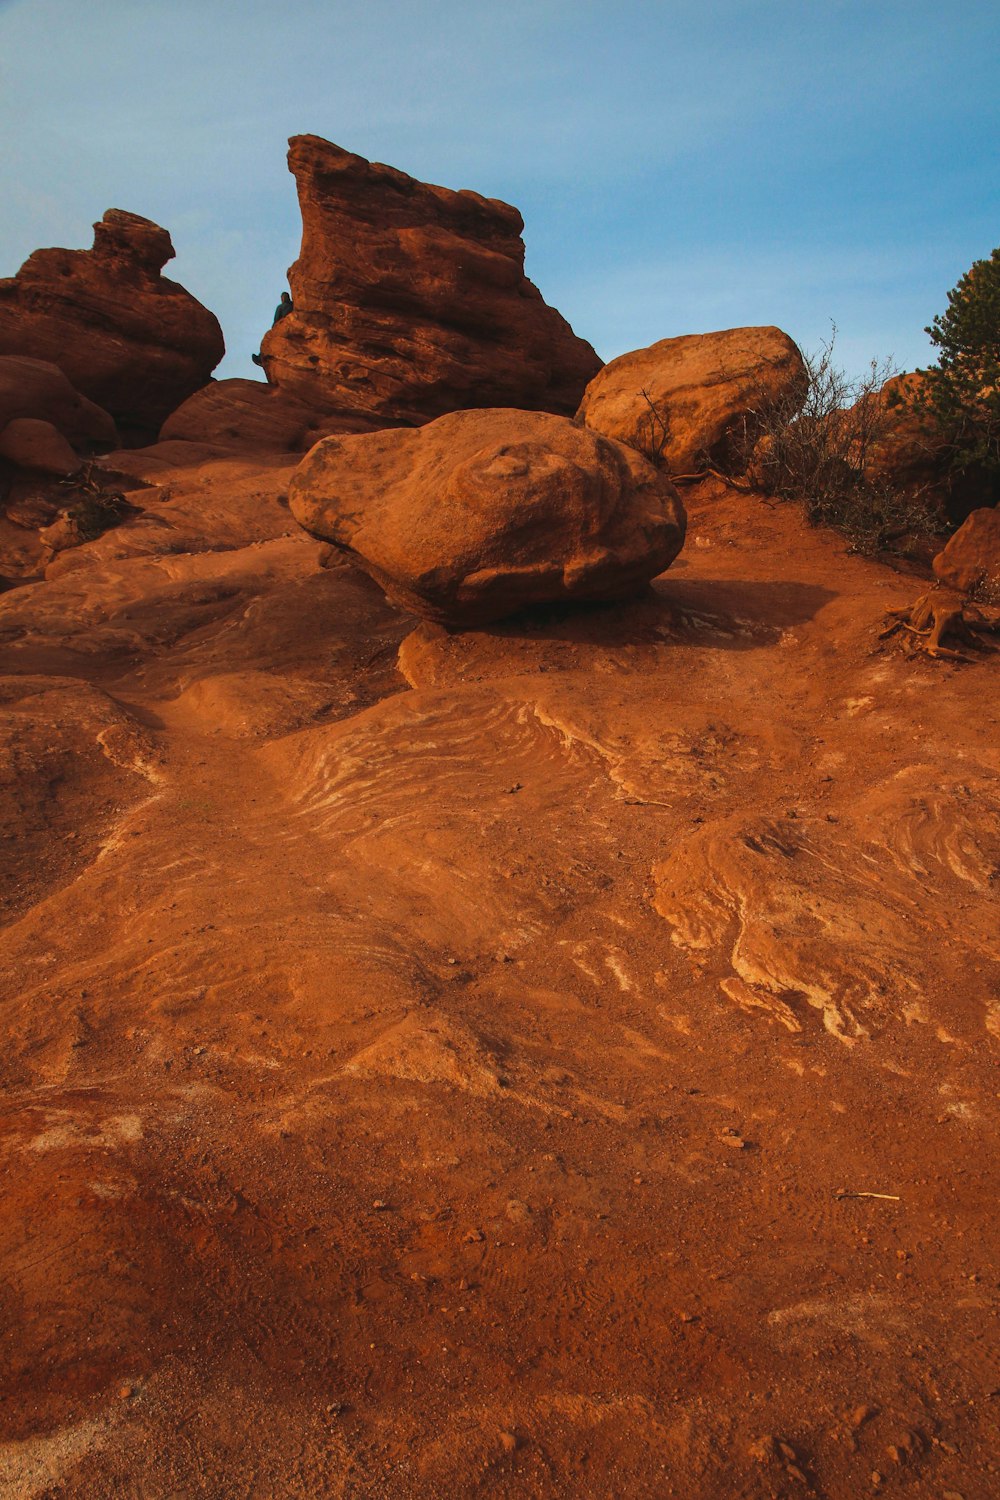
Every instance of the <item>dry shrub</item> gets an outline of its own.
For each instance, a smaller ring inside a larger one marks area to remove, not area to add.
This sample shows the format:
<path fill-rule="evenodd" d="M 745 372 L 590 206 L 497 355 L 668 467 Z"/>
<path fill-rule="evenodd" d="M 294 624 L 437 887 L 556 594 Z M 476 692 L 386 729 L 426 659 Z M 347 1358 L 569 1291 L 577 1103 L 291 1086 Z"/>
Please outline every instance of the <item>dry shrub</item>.
<path fill-rule="evenodd" d="M 732 474 L 742 471 L 753 486 L 779 499 L 802 501 L 811 524 L 833 526 L 846 536 L 853 551 L 869 554 L 881 551 L 903 551 L 941 531 L 939 508 L 926 486 L 902 490 L 878 474 L 875 464 L 876 451 L 891 429 L 894 414 L 880 392 L 887 381 L 897 373 L 890 360 L 873 361 L 864 376 L 852 379 L 834 362 L 835 329 L 817 353 L 803 355 L 808 377 L 808 390 L 803 404 L 762 399 L 745 417 L 743 442 L 738 441 Z"/>

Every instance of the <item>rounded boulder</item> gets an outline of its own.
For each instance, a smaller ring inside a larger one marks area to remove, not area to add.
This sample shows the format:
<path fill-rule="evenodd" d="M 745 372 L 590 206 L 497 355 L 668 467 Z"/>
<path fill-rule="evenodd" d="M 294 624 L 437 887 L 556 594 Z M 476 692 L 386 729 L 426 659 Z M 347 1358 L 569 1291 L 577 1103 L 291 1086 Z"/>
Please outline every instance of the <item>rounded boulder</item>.
<path fill-rule="evenodd" d="M 67 440 L 52 423 L 45 420 L 25 417 L 11 420 L 0 434 L 0 457 L 22 468 L 52 475 L 65 476 L 76 472 L 80 467 L 80 460 Z"/>
<path fill-rule="evenodd" d="M 778 409 L 790 419 L 800 407 L 808 388 L 808 375 L 800 352 L 790 337 L 775 327 L 753 327 L 669 338 L 611 360 L 589 383 L 576 416 L 590 428 L 629 444 L 677 475 L 689 475 L 717 465 L 742 467 L 741 455 L 748 455 L 759 432 L 761 413 Z"/>
<path fill-rule="evenodd" d="M 989 603 L 1000 603 L 1000 509 L 985 507 L 973 511 L 933 561 L 933 570 L 939 581 L 959 591 L 971 593 Z"/>
<path fill-rule="evenodd" d="M 630 448 L 556 415 L 501 408 L 454 412 L 416 429 L 388 429 L 368 434 L 325 438 L 310 451 L 291 480 L 288 502 L 295 517 L 310 534 L 339 548 L 378 582 L 391 599 L 424 618 L 453 628 L 484 624 L 528 606 L 563 601 L 606 601 L 632 596 L 671 564 L 683 545 L 686 518 L 680 498 L 667 477 Z"/>

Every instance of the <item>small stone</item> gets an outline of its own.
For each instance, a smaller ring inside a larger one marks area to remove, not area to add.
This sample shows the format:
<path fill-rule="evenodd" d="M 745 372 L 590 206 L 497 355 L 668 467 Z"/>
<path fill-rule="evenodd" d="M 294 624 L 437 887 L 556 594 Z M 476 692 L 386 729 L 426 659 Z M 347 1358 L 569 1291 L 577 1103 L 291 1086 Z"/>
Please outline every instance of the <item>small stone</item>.
<path fill-rule="evenodd" d="M 518 1448 L 518 1438 L 515 1433 L 508 1431 L 502 1431 L 499 1435 L 499 1440 L 502 1448 L 507 1452 L 512 1453 Z"/>
<path fill-rule="evenodd" d="M 131 1383 L 123 1383 L 119 1389 L 119 1397 L 124 1400 L 132 1399 L 136 1392 L 136 1387 Z"/>
<path fill-rule="evenodd" d="M 380 1212 L 388 1210 L 389 1206 L 388 1202 L 384 1200 L 378 1199 L 372 1202 L 371 1207 L 373 1211 Z"/>
<path fill-rule="evenodd" d="M 464 1242 L 469 1243 L 479 1243 L 485 1240 L 484 1232 L 479 1228 L 470 1228 L 464 1236 Z"/>

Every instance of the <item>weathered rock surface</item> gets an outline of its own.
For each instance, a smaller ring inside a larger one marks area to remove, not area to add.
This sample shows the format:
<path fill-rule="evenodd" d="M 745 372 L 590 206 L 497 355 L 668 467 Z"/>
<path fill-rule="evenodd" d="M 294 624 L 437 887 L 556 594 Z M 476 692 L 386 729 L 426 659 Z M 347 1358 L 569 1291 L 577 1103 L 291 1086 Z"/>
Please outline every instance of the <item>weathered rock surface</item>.
<path fill-rule="evenodd" d="M 749 327 L 666 339 L 611 360 L 589 383 L 577 413 L 589 428 L 615 438 L 660 461 L 673 474 L 686 474 L 731 462 L 738 449 L 749 454 L 755 427 L 753 412 L 777 402 L 791 414 L 804 397 L 807 386 L 805 366 L 796 344 L 775 327 Z"/>
<path fill-rule="evenodd" d="M 236 378 L 211 382 L 186 400 L 164 423 L 160 436 L 163 441 L 180 440 L 207 444 L 237 452 L 260 453 L 305 452 L 323 436 L 336 432 L 369 430 L 373 424 L 362 417 L 330 416 L 288 391 L 258 381 Z"/>
<path fill-rule="evenodd" d="M 0 432 L 0 458 L 19 467 L 55 475 L 68 475 L 80 468 L 80 460 L 67 440 L 52 423 L 40 419 L 24 417 L 12 420 Z"/>
<path fill-rule="evenodd" d="M 0 356 L 0 430 L 15 419 L 30 418 L 48 421 L 75 447 L 83 451 L 93 447 L 112 447 L 119 441 L 114 421 L 106 411 L 80 394 L 57 364 L 21 356 Z"/>
<path fill-rule="evenodd" d="M 1000 1033 L 1000 654 L 956 671 L 875 646 L 872 626 L 915 582 L 845 550 L 842 538 L 711 481 L 688 490 L 691 546 L 639 599 L 598 609 L 550 611 L 459 634 L 412 622 L 358 569 L 316 567 L 320 549 L 288 516 L 289 460 L 192 459 L 178 465 L 133 451 L 145 511 L 51 563 L 43 580 L 0 595 L 0 1165 L 3 1169 L 0 1490 L 6 1500 L 116 1500 L 135 1495 L 413 1500 L 554 1497 L 991 1497 L 996 1488 L 997 1065 Z"/>
<path fill-rule="evenodd" d="M 947 446 L 942 436 L 935 432 L 931 424 L 914 410 L 912 403 L 918 397 L 924 382 L 923 372 L 913 371 L 896 376 L 887 381 L 878 393 L 866 399 L 879 403 L 879 436 L 870 453 L 868 466 L 871 474 L 901 491 L 937 489 L 941 486 L 946 467 Z"/>
<path fill-rule="evenodd" d="M 990 603 L 1000 603 L 1000 509 L 982 508 L 972 512 L 933 561 L 933 571 L 940 581 L 963 592 L 972 593 Z"/>
<path fill-rule="evenodd" d="M 665 477 L 630 448 L 592 433 L 562 417 L 501 408 L 453 413 L 412 432 L 390 429 L 366 435 L 324 439 L 302 462 L 289 486 L 291 512 L 310 533 L 343 549 L 381 584 L 390 598 L 428 619 L 452 626 L 482 623 L 539 603 L 615 599 L 631 595 L 669 566 L 683 545 L 685 520 L 679 496 Z"/>
<path fill-rule="evenodd" d="M 946 433 L 937 428 L 929 414 L 921 413 L 915 404 L 920 398 L 927 379 L 925 371 L 913 371 L 891 378 L 869 401 L 877 403 L 879 434 L 869 452 L 867 466 L 869 474 L 900 493 L 925 496 L 956 524 L 962 522 L 973 510 L 992 504 L 993 483 L 989 477 L 972 467 L 959 471 L 950 467 L 951 447 Z"/>
<path fill-rule="evenodd" d="M 601 360 L 524 275 L 523 220 L 516 209 L 500 201 L 422 183 L 390 167 L 371 162 L 308 134 L 290 140 L 289 165 L 296 179 L 303 220 L 302 251 L 289 273 L 295 310 L 267 333 L 261 346 L 268 378 L 280 387 L 339 414 L 362 415 L 374 425 L 417 425 L 456 409 L 507 405 L 571 415 Z"/>
<path fill-rule="evenodd" d="M 31 255 L 15 277 L 0 280 L 0 355 L 21 355 L 57 364 L 77 389 L 111 413 L 125 436 L 153 439 L 169 412 L 206 383 L 225 350 L 217 318 L 180 285 L 160 275 L 163 266 L 175 255 L 169 233 L 149 220 L 112 208 L 96 226 L 92 250 L 40 249 Z"/>

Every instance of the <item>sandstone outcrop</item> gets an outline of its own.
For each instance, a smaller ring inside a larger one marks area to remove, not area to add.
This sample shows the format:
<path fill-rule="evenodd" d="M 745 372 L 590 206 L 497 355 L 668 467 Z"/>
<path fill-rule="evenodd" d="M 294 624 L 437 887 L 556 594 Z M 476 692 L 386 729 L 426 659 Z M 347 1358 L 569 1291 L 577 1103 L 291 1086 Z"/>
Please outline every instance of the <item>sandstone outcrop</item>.
<path fill-rule="evenodd" d="M 116 445 L 118 437 L 114 421 L 106 411 L 80 394 L 60 368 L 55 363 L 19 356 L 0 356 L 0 430 L 15 419 L 26 418 L 48 421 L 75 447 L 82 451 L 92 447 L 108 448 Z"/>
<path fill-rule="evenodd" d="M 0 459 L 4 459 L 18 467 L 53 475 L 67 475 L 75 472 L 80 466 L 80 460 L 67 440 L 52 423 L 40 419 L 24 417 L 12 420 L 0 432 Z"/>
<path fill-rule="evenodd" d="M 96 226 L 92 250 L 43 249 L 33 252 L 15 277 L 0 280 L 0 355 L 18 355 L 56 363 L 77 389 L 111 413 L 123 434 L 137 441 L 154 438 L 166 416 L 206 382 L 225 350 L 218 319 L 180 285 L 160 275 L 162 268 L 175 253 L 168 232 L 145 218 L 112 208 Z"/>
<path fill-rule="evenodd" d="M 951 466 L 952 448 L 947 434 L 936 426 L 931 416 L 918 410 L 927 380 L 925 371 L 912 371 L 889 379 L 877 394 L 863 399 L 878 403 L 877 425 L 879 433 L 868 454 L 867 468 L 869 475 L 900 494 L 921 495 L 933 502 L 957 525 L 975 510 L 991 503 L 992 481 L 984 472 L 972 466 L 960 471 Z"/>
<path fill-rule="evenodd" d="M 313 135 L 292 137 L 288 164 L 296 179 L 303 222 L 302 251 L 288 274 L 295 310 L 267 333 L 261 346 L 269 381 L 335 413 L 364 416 L 373 426 L 418 425 L 450 411 L 472 407 L 513 406 L 571 415 L 601 360 L 556 310 L 548 306 L 524 273 L 523 220 L 516 209 L 498 200 L 421 183 L 393 168 L 365 160 Z"/>
<path fill-rule="evenodd" d="M 301 463 L 289 488 L 291 512 L 310 534 L 335 544 L 375 578 L 391 599 L 429 620 L 456 627 L 484 623 L 530 605 L 555 601 L 610 600 L 631 595 L 668 567 L 682 547 L 686 520 L 678 495 L 664 475 L 631 449 L 555 415 L 504 409 L 456 412 L 414 431 L 391 429 L 365 435 L 324 439 Z"/>
<path fill-rule="evenodd" d="M 611 360 L 589 383 L 577 413 L 589 428 L 626 443 L 662 463 L 673 474 L 687 474 L 731 463 L 739 450 L 748 453 L 754 437 L 754 411 L 779 404 L 791 417 L 806 394 L 807 376 L 801 354 L 792 339 L 775 327 L 753 327 L 664 339 Z"/>
<path fill-rule="evenodd" d="M 1000 604 L 1000 509 L 982 508 L 972 512 L 933 561 L 933 571 L 941 582 L 957 590 L 978 595 L 987 603 Z"/>
<path fill-rule="evenodd" d="M 186 400 L 164 423 L 160 436 L 163 441 L 183 440 L 248 453 L 305 452 L 323 436 L 336 432 L 369 430 L 372 424 L 362 418 L 332 417 L 289 392 L 259 381 L 235 378 L 211 382 Z"/>

